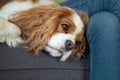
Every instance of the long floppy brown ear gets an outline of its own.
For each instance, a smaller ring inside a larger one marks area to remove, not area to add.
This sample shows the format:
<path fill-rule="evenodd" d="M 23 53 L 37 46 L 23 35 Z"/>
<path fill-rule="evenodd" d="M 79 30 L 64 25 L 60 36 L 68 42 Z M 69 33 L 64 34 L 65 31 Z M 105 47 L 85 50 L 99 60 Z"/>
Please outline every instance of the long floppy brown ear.
<path fill-rule="evenodd" d="M 37 53 L 44 48 L 48 41 L 51 37 L 55 31 L 57 27 L 59 20 L 60 19 L 65 15 L 67 15 L 67 13 L 65 9 L 60 7 L 61 6 L 55 5 L 50 5 L 46 6 L 43 6 L 37 7 L 27 10 L 20 12 L 14 15 L 13 14 L 9 21 L 15 24 L 20 28 L 22 32 L 22 36 L 25 41 L 24 44 L 25 44 L 25 48 L 30 51 L 35 51 L 33 52 Z"/>
<path fill-rule="evenodd" d="M 77 12 L 80 16 L 83 22 L 84 26 L 84 27 L 81 33 L 80 34 L 79 36 L 78 34 L 78 38 L 81 40 L 76 41 L 74 50 L 73 51 L 73 55 L 79 59 L 80 59 L 83 54 L 84 56 L 84 54 L 87 50 L 88 45 L 87 47 L 87 45 L 86 32 L 89 19 L 88 14 L 82 11 L 77 11 Z"/>
<path fill-rule="evenodd" d="M 15 24 L 21 29 L 22 33 L 22 38 L 26 41 L 22 44 L 25 44 L 25 48 L 30 51 L 35 51 L 33 52 L 38 53 L 39 51 L 40 50 L 44 48 L 50 38 L 54 32 L 55 29 L 57 25 L 58 24 L 54 23 L 56 19 L 56 17 L 51 17 L 54 12 L 54 9 L 52 12 L 51 7 L 59 7 L 57 6 L 40 6 L 42 7 L 37 7 L 27 10 L 20 12 L 14 15 L 13 14 L 9 21 Z"/>

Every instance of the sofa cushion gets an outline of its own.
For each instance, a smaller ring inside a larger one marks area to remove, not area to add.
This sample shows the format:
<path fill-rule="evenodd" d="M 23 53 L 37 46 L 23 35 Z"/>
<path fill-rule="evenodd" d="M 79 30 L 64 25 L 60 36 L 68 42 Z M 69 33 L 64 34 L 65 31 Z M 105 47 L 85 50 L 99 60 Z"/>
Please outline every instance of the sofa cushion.
<path fill-rule="evenodd" d="M 19 46 L 15 48 L 11 48 L 9 47 L 5 44 L 0 44 L 0 80 L 42 80 L 74 80 L 72 79 L 79 80 L 89 80 L 89 56 L 88 54 L 80 60 L 79 60 L 72 58 L 71 58 L 64 62 L 60 62 L 58 58 L 55 58 L 49 55 L 47 52 L 43 51 L 42 51 L 40 55 L 36 56 L 32 53 L 27 51 L 20 46 Z"/>
<path fill-rule="evenodd" d="M 81 59 L 82 60 L 76 60 L 78 59 L 71 58 L 64 62 L 61 62 L 57 59 L 49 55 L 47 52 L 43 51 L 39 54 L 41 55 L 37 55 L 37 56 L 32 53 L 27 51 L 20 46 L 19 46 L 15 48 L 11 48 L 7 46 L 4 44 L 0 44 L 0 65 L 1 63 L 0 68 L 0 70 L 7 69 L 23 69 L 28 68 L 26 69 L 31 68 L 60 68 L 75 69 L 89 69 L 89 56 L 86 56 Z"/>

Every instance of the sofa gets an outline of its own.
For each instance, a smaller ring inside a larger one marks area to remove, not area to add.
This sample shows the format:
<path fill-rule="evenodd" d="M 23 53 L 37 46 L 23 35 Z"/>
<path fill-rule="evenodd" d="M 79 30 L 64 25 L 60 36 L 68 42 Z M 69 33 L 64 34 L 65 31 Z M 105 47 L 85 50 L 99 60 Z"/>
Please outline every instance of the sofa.
<path fill-rule="evenodd" d="M 31 52 L 27 51 L 21 46 L 19 46 L 15 48 L 11 48 L 6 45 L 7 44 L 0 43 L 0 80 L 89 80 L 90 70 L 90 61 L 89 54 L 87 53 L 79 60 L 73 57 L 70 57 L 67 61 L 63 62 L 59 61 L 59 58 L 56 58 L 49 55 L 50 54 L 44 51 L 41 51 L 39 55 L 35 55 Z M 62 1 L 64 0 L 60 0 Z M 59 1 L 58 3 L 60 3 Z"/>
<path fill-rule="evenodd" d="M 60 63 L 59 58 L 56 58 L 49 55 L 50 54 L 44 51 L 41 51 L 39 55 L 35 55 L 31 52 L 27 51 L 21 46 L 19 46 L 15 48 L 11 48 L 9 47 L 5 44 L 0 44 L 0 80 L 89 80 L 89 75 L 90 71 L 89 66 L 89 54 L 85 54 L 80 60 L 75 59 L 74 57 L 70 57 L 67 61 L 63 62 L 61 62 Z"/>

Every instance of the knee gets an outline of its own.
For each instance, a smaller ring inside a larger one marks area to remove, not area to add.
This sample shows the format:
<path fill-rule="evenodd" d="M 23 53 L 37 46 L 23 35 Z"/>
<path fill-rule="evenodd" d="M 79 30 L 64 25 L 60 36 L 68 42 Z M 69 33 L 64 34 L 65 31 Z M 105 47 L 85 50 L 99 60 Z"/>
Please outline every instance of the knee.
<path fill-rule="evenodd" d="M 97 35 L 112 34 L 112 33 L 116 34 L 116 32 L 119 32 L 120 35 L 120 23 L 118 17 L 111 13 L 107 12 L 101 12 L 99 13 L 98 13 L 90 17 L 90 20 L 88 26 L 87 34 L 88 38 L 92 36 L 93 37 L 97 32 Z"/>

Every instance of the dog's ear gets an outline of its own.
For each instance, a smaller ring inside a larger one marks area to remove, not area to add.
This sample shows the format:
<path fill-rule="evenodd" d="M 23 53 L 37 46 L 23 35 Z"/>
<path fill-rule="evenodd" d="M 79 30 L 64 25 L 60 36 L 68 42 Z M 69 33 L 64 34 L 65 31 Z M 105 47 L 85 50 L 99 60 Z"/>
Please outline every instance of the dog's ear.
<path fill-rule="evenodd" d="M 21 12 L 11 16 L 9 21 L 15 24 L 20 28 L 22 32 L 22 36 L 25 41 L 26 46 L 24 47 L 28 48 L 26 49 L 30 51 L 32 50 L 36 52 L 37 53 L 42 49 L 43 49 L 49 40 L 56 30 L 60 19 L 65 15 L 67 15 L 67 11 L 69 11 L 65 9 L 60 7 L 61 6 L 55 5 L 47 5 L 49 6 L 45 6 L 37 7 L 27 10 Z"/>
<path fill-rule="evenodd" d="M 45 6 L 37 7 L 27 10 L 21 12 L 13 15 L 11 16 L 9 21 L 15 24 L 21 29 L 22 33 L 22 37 L 24 40 L 25 48 L 27 48 L 27 50 L 31 51 L 35 51 L 33 52 L 37 53 L 42 49 L 44 48 L 50 38 L 53 34 L 56 28 L 57 24 L 57 16 L 52 17 L 52 14 L 54 14 L 54 10 L 51 9 L 58 6 L 52 5 L 50 6 Z"/>
<path fill-rule="evenodd" d="M 87 27 L 89 19 L 89 17 L 87 11 L 77 11 L 77 12 L 80 16 L 84 24 L 84 27 Z"/>
<path fill-rule="evenodd" d="M 75 44 L 75 48 L 73 49 L 72 56 L 74 56 L 78 59 L 80 59 L 84 54 L 87 50 L 88 48 L 87 44 L 86 37 L 83 37 L 81 41 L 76 41 Z"/>
<path fill-rule="evenodd" d="M 84 27 L 81 33 L 79 34 L 75 43 L 75 47 L 72 53 L 73 55 L 74 56 L 78 58 L 79 60 L 83 54 L 84 56 L 84 54 L 87 50 L 88 45 L 87 47 L 87 45 L 86 32 L 89 19 L 88 14 L 85 12 L 81 11 L 77 11 L 77 12 L 80 16 L 81 20 L 83 21 Z"/>

